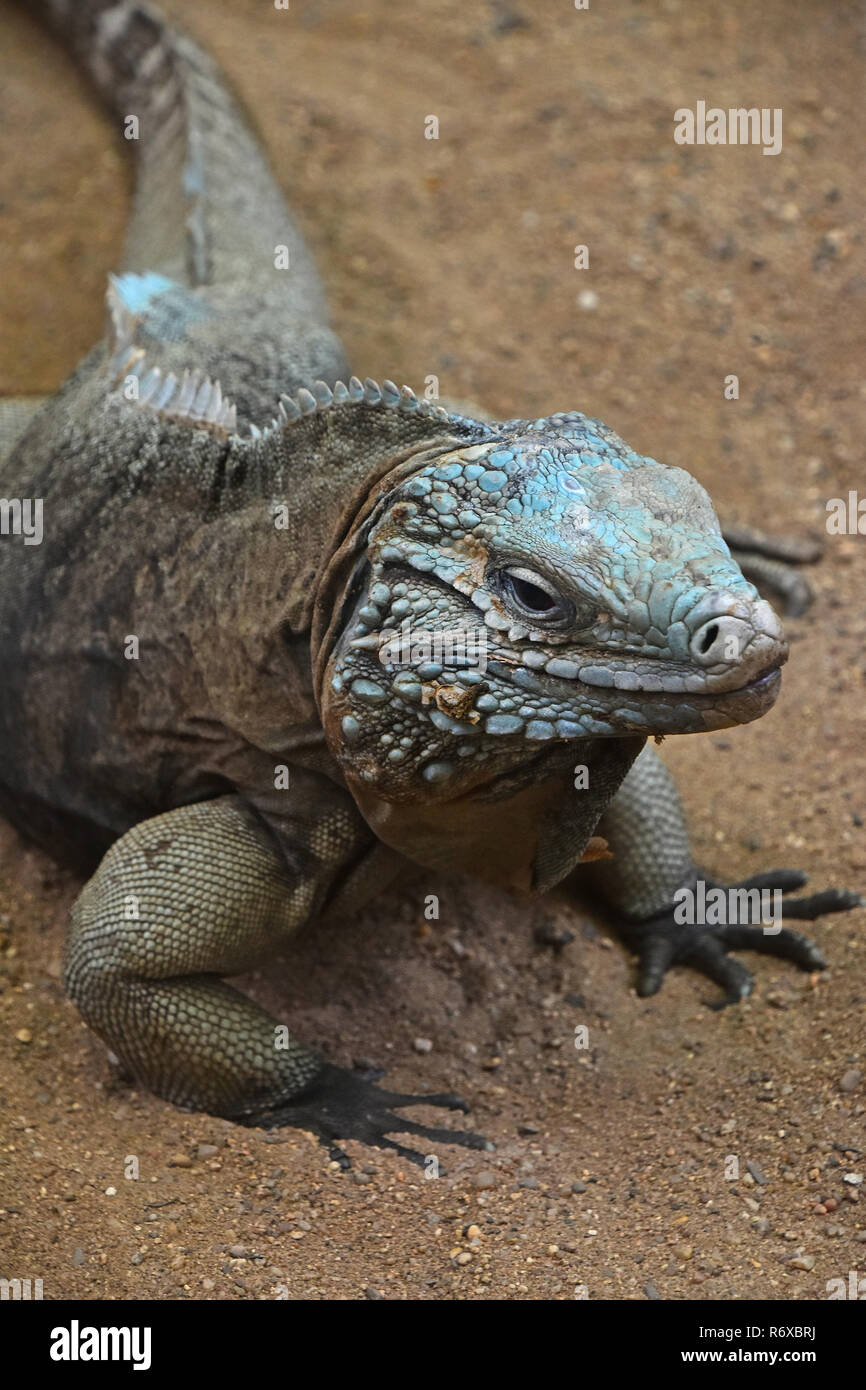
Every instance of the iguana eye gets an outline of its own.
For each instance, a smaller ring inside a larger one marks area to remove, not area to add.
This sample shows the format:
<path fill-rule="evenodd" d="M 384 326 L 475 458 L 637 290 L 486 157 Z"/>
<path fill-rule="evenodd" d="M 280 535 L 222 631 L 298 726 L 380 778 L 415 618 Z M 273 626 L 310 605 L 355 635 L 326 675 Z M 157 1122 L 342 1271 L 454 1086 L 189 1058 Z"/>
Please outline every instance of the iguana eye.
<path fill-rule="evenodd" d="M 520 616 L 547 623 L 561 621 L 571 615 L 571 606 L 549 583 L 546 579 L 529 570 L 520 568 L 510 568 L 499 572 L 498 577 L 500 590 L 504 599 Z"/>

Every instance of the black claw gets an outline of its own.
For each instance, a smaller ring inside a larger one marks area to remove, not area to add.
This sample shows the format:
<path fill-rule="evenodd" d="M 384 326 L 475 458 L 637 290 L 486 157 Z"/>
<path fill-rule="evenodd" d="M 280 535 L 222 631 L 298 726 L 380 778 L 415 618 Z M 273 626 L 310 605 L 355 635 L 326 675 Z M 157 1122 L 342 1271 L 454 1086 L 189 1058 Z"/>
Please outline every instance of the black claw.
<path fill-rule="evenodd" d="M 644 949 L 639 953 L 640 963 L 640 973 L 637 993 L 642 997 L 648 997 L 658 992 L 661 986 L 664 976 L 674 959 L 676 944 L 671 938 L 661 935 L 653 935 L 647 939 Z"/>
<path fill-rule="evenodd" d="M 746 949 L 788 960 L 806 970 L 821 970 L 826 968 L 826 961 L 818 948 L 811 940 L 800 933 L 781 928 L 778 932 L 754 927 L 731 924 L 723 929 L 725 943 L 728 949 Z"/>
<path fill-rule="evenodd" d="M 427 1104 L 463 1113 L 469 1113 L 471 1108 L 467 1102 L 460 1097 L 452 1093 L 410 1094 L 381 1091 L 382 1100 L 389 1108 L 414 1106 Z"/>
<path fill-rule="evenodd" d="M 783 916 L 787 918 L 812 920 L 824 914 L 846 911 L 862 905 L 864 900 L 861 895 L 845 890 L 830 889 L 804 898 L 786 901 L 783 905 Z"/>
<path fill-rule="evenodd" d="M 268 1128 L 288 1126 L 312 1131 L 327 1149 L 331 1159 L 345 1169 L 351 1167 L 350 1159 L 336 1141 L 353 1139 L 372 1146 L 390 1148 L 409 1161 L 420 1164 L 425 1163 L 426 1155 L 390 1139 L 391 1133 L 410 1133 L 428 1141 L 490 1151 L 494 1147 L 484 1137 L 473 1132 L 424 1125 L 392 1113 L 393 1108 L 420 1105 L 428 1105 L 466 1112 L 469 1108 L 465 1101 L 450 1093 L 415 1095 L 384 1091 L 358 1075 L 329 1064 L 324 1064 L 313 1085 L 299 1098 L 264 1112 L 238 1117 L 240 1123 Z"/>
<path fill-rule="evenodd" d="M 825 970 L 827 963 L 815 944 L 802 934 L 788 929 L 736 923 L 716 926 L 690 926 L 675 922 L 673 908 L 645 922 L 624 924 L 620 929 L 627 946 L 638 956 L 637 993 L 641 998 L 656 994 L 670 966 L 684 963 L 713 980 L 724 992 L 724 997 L 711 1003 L 712 1008 L 721 1009 L 750 995 L 754 979 L 746 967 L 726 954 L 732 950 L 749 950 L 789 961 L 805 971 Z M 800 899 L 784 900 L 783 915 L 795 919 L 813 919 L 825 913 L 846 911 L 863 904 L 861 895 L 846 890 L 831 889 Z M 780 869 L 759 874 L 732 886 L 741 889 L 780 889 L 783 893 L 802 886 L 807 877 L 798 870 Z"/>
<path fill-rule="evenodd" d="M 801 871 L 794 869 L 778 869 L 757 874 L 731 886 L 742 889 L 779 889 L 784 893 L 803 886 L 808 882 L 808 876 Z"/>

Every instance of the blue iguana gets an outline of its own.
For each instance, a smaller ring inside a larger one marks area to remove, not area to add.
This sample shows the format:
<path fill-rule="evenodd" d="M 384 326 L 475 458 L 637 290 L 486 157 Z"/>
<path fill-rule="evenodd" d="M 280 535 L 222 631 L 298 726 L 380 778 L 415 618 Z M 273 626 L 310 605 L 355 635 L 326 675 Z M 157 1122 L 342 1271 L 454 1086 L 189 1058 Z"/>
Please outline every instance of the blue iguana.
<path fill-rule="evenodd" d="M 481 1147 L 477 1134 L 423 1125 L 393 1112 L 412 1103 L 464 1109 L 456 1095 L 396 1095 L 282 1037 L 278 1020 L 224 981 L 275 953 L 304 922 L 354 910 L 409 867 L 461 869 L 510 888 L 543 893 L 579 870 L 638 959 L 638 992 L 654 993 L 668 967 L 682 962 L 718 981 L 728 1002 L 745 996 L 752 977 L 728 950 L 755 948 L 813 971 L 824 964 L 814 944 L 788 929 L 766 934 L 755 925 L 683 926 L 674 918 L 675 893 L 698 880 L 676 787 L 647 738 L 720 729 L 760 717 L 775 701 L 787 652 L 780 621 L 747 576 L 772 579 L 794 605 L 804 603 L 804 584 L 780 559 L 798 557 L 748 534 L 737 564 L 705 491 L 687 472 L 636 454 L 607 425 L 571 410 L 537 419 L 474 419 L 395 386 L 351 377 L 312 262 L 259 145 L 212 60 L 149 5 L 132 0 L 44 0 L 39 10 L 123 121 L 137 117 L 137 185 L 123 268 L 110 281 L 107 337 L 38 411 L 11 401 L 3 417 L 9 446 L 0 479 L 5 501 L 39 500 L 45 534 L 0 543 L 0 805 L 16 825 L 54 853 L 93 873 L 73 908 L 64 979 L 71 998 L 129 1073 L 163 1098 L 250 1124 L 305 1126 L 330 1145 L 353 1138 L 410 1153 L 393 1132 Z M 857 895 L 831 890 L 786 904 L 789 918 L 851 908 Z M 788 890 L 805 881 L 800 873 L 778 870 L 745 884 Z"/>

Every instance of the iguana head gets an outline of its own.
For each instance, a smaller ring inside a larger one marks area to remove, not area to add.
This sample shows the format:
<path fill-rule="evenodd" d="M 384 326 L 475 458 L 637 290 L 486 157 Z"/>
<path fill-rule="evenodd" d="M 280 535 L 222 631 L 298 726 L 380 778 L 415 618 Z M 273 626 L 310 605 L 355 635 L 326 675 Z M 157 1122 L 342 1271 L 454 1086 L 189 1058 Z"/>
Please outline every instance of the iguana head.
<path fill-rule="evenodd" d="M 447 799 L 527 767 L 577 741 L 714 730 L 756 719 L 774 704 L 787 651 L 779 620 L 731 559 L 708 495 L 687 472 L 636 454 L 606 426 L 575 413 L 538 420 L 492 424 L 477 442 L 454 442 L 400 478 L 378 505 L 346 620 L 331 653 L 322 694 L 328 740 L 347 774 L 389 800 Z"/>

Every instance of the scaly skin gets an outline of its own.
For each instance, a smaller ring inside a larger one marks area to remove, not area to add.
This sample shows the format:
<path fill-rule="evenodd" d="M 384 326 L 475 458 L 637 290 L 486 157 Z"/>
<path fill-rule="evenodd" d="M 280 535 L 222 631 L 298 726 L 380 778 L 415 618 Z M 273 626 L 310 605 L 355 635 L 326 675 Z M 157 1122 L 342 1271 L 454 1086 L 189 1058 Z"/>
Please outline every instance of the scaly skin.
<path fill-rule="evenodd" d="M 681 928 L 672 920 L 673 893 L 697 879 L 677 791 L 646 737 L 722 728 L 759 717 L 774 701 L 787 651 L 778 619 L 732 558 L 705 491 L 687 474 L 636 454 L 605 426 L 578 413 L 492 423 L 419 402 L 407 388 L 348 380 L 313 266 L 257 145 L 210 60 L 144 4 L 50 1 L 39 5 L 119 114 L 140 117 L 139 180 L 125 266 L 110 288 L 111 331 L 56 396 L 34 414 L 16 401 L 1 423 L 2 493 L 44 500 L 43 544 L 0 546 L 1 803 L 13 821 L 57 854 L 97 868 L 73 909 L 65 982 L 85 1018 L 141 1082 L 173 1102 L 254 1123 L 304 1125 L 330 1146 L 351 1137 L 418 1155 L 387 1137 L 392 1130 L 482 1148 L 478 1135 L 422 1126 L 391 1111 L 417 1103 L 464 1109 L 457 1097 L 396 1095 L 328 1064 L 222 979 L 266 960 L 305 921 L 355 908 L 408 866 L 463 868 L 496 883 L 538 892 L 564 881 L 581 862 L 640 961 L 639 990 L 656 990 L 668 966 L 683 960 L 720 982 L 727 1000 L 748 992 L 750 975 L 726 950 L 753 946 L 816 969 L 822 958 L 802 936 L 743 928 Z M 747 532 L 748 565 L 801 604 L 808 596 L 770 546 Z M 416 630 L 485 636 L 484 660 L 410 649 Z M 788 906 L 795 917 L 852 907 L 855 895 L 829 892 Z M 274 247 L 289 247 L 291 275 L 275 269 Z M 803 877 L 783 872 L 764 881 L 788 889 Z M 410 620 L 409 653 L 399 650 L 401 624 Z"/>

